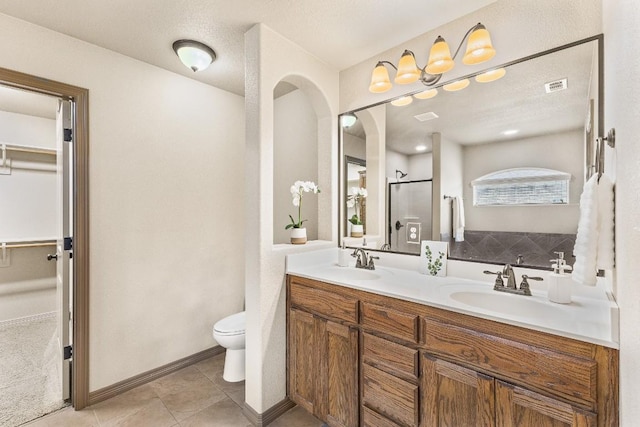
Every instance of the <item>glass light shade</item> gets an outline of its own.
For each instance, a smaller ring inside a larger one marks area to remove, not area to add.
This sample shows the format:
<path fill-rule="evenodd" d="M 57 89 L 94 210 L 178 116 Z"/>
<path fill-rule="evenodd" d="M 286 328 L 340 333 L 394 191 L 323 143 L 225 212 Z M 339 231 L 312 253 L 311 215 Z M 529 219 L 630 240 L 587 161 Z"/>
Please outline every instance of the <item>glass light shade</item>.
<path fill-rule="evenodd" d="M 463 57 L 463 63 L 467 65 L 482 63 L 492 58 L 496 52 L 492 45 L 489 33 L 482 24 L 478 24 L 470 35 L 468 40 L 466 53 Z"/>
<path fill-rule="evenodd" d="M 398 64 L 398 68 L 396 76 L 394 82 L 400 84 L 408 84 L 416 82 L 419 78 L 421 73 L 416 64 L 415 58 L 412 52 L 408 50 L 405 50 Z"/>
<path fill-rule="evenodd" d="M 356 123 L 357 119 L 357 117 L 352 113 L 346 113 L 342 115 L 341 119 L 341 123 L 344 128 L 348 128 L 352 126 Z"/>
<path fill-rule="evenodd" d="M 436 96 L 438 92 L 437 89 L 433 88 L 435 89 L 431 89 L 412 95 L 417 99 L 421 99 L 423 100 L 432 98 Z"/>
<path fill-rule="evenodd" d="M 386 68 L 383 63 L 379 62 L 374 69 L 372 73 L 371 84 L 370 82 L 369 91 L 373 93 L 382 93 L 387 91 L 391 89 L 392 85 L 390 81 L 388 72 Z"/>
<path fill-rule="evenodd" d="M 439 35 L 431 48 L 427 65 L 425 71 L 430 74 L 441 74 L 452 69 L 455 65 L 451 55 L 449 47 L 445 40 Z"/>
<path fill-rule="evenodd" d="M 405 96 L 392 101 L 391 100 L 391 104 L 395 106 L 403 106 L 408 105 L 412 103 L 413 99 L 411 96 Z"/>
<path fill-rule="evenodd" d="M 179 40 L 173 43 L 173 48 L 183 64 L 195 72 L 206 69 L 216 58 L 215 52 L 209 47 L 199 42 L 191 40 Z"/>
<path fill-rule="evenodd" d="M 498 69 L 494 69 L 478 75 L 475 78 L 476 81 L 480 83 L 485 83 L 494 81 L 499 79 L 503 77 L 506 73 L 506 68 L 500 68 Z"/>
<path fill-rule="evenodd" d="M 449 92 L 457 91 L 461 90 L 467 87 L 470 83 L 471 82 L 467 79 L 463 79 L 448 84 L 443 86 L 444 91 L 451 91 Z"/>

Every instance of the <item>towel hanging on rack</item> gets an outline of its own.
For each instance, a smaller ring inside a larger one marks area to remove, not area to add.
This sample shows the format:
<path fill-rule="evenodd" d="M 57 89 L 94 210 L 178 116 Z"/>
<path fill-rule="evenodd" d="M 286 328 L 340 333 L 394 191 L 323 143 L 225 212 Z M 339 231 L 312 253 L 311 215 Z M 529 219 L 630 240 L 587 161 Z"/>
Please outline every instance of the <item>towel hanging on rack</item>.
<path fill-rule="evenodd" d="M 580 201 L 580 216 L 574 251 L 576 259 L 572 276 L 573 280 L 584 285 L 595 286 L 597 269 L 612 269 L 614 265 L 614 201 L 613 184 L 607 175 L 593 175 L 584 186 Z"/>
<path fill-rule="evenodd" d="M 454 240 L 457 242 L 463 242 L 464 240 L 465 217 L 464 212 L 464 206 L 462 197 L 452 197 L 452 229 Z"/>

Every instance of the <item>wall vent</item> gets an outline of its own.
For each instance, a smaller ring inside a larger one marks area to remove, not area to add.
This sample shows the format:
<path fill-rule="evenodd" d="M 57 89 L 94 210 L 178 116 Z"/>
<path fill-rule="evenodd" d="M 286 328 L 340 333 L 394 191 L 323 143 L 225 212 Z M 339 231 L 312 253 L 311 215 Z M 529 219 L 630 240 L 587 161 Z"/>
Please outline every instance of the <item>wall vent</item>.
<path fill-rule="evenodd" d="M 439 117 L 436 113 L 432 112 L 426 112 L 428 113 L 424 113 L 414 116 L 415 119 L 422 122 L 438 118 Z"/>
<path fill-rule="evenodd" d="M 568 85 L 567 82 L 567 78 L 563 78 L 565 79 L 562 79 L 546 83 L 545 85 L 545 89 L 546 93 L 551 93 L 567 89 Z"/>

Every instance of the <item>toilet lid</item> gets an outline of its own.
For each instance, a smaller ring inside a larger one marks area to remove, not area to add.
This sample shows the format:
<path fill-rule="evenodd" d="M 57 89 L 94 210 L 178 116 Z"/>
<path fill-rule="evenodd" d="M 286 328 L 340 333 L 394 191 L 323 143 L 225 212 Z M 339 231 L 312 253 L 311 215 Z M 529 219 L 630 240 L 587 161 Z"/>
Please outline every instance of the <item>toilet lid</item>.
<path fill-rule="evenodd" d="M 245 311 L 237 313 L 224 318 L 217 322 L 214 326 L 214 331 L 215 331 L 221 334 L 231 335 L 234 334 L 240 334 L 245 332 Z"/>

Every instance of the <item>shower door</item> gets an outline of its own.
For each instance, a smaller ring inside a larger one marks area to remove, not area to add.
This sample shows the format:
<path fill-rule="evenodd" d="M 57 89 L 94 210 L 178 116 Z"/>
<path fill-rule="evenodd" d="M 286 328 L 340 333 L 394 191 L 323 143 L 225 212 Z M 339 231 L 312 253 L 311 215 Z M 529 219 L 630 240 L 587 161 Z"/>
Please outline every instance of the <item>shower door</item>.
<path fill-rule="evenodd" d="M 388 242 L 392 251 L 419 254 L 421 240 L 431 240 L 432 230 L 432 180 L 420 180 L 403 182 L 389 183 L 388 190 Z"/>

